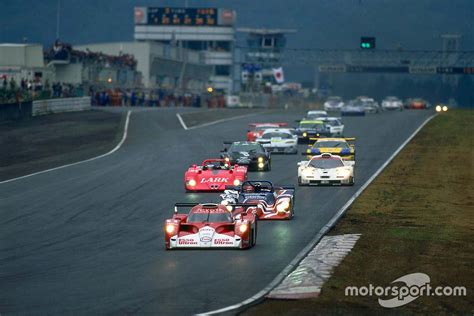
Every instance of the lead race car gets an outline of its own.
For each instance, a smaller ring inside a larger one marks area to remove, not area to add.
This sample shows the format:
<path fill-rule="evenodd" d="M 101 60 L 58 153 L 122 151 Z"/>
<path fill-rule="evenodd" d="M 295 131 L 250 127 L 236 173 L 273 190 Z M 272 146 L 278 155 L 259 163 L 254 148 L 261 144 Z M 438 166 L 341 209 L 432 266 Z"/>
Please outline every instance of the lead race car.
<path fill-rule="evenodd" d="M 293 129 L 285 128 L 281 128 L 277 129 L 269 129 L 265 130 L 261 136 L 256 139 L 256 141 L 263 145 L 266 150 L 272 153 L 297 154 L 298 148 L 298 137 Z"/>
<path fill-rule="evenodd" d="M 257 217 L 253 214 L 257 204 L 238 204 L 225 206 L 220 204 L 206 203 L 199 204 L 195 203 L 176 203 L 173 218 L 165 220 L 165 246 L 166 250 L 178 248 L 234 248 L 241 249 L 250 248 L 255 245 L 257 236 Z M 179 213 L 178 209 L 183 207 L 191 208 L 188 214 Z M 239 207 L 239 212 L 232 212 L 227 209 L 231 207 Z"/>
<path fill-rule="evenodd" d="M 271 171 L 271 154 L 258 142 L 239 141 L 237 142 L 224 142 L 224 145 L 230 145 L 229 149 L 226 146 L 221 153 L 221 157 L 228 163 L 232 165 L 233 164 L 243 165 L 247 166 L 249 170 L 266 171 Z"/>
<path fill-rule="evenodd" d="M 208 159 L 203 161 L 201 165 L 199 166 L 195 164 L 189 167 L 184 176 L 184 184 L 186 192 L 197 191 L 223 191 L 226 185 L 240 185 L 247 177 L 247 166 L 231 165 L 223 159 Z"/>
<path fill-rule="evenodd" d="M 354 165 L 346 162 L 339 156 L 326 153 L 324 154 L 312 157 L 309 161 L 302 161 L 298 163 L 298 183 L 300 186 L 307 185 L 354 185 Z"/>
<path fill-rule="evenodd" d="M 295 190 L 294 186 L 275 186 L 269 181 L 244 181 L 241 186 L 229 186 L 221 196 L 222 199 L 221 204 L 228 206 L 231 205 L 258 205 L 253 211 L 259 219 L 271 220 L 282 219 L 291 219 L 294 214 L 295 195 L 294 197 Z M 235 211 L 239 212 L 239 206 Z"/>

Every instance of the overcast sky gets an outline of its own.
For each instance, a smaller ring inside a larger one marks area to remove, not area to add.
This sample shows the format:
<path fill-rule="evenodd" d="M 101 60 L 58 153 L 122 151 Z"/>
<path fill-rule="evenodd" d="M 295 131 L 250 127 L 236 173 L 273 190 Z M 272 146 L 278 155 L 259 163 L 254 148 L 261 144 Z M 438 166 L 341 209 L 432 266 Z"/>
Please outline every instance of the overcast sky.
<path fill-rule="evenodd" d="M 294 48 L 358 48 L 360 36 L 368 35 L 377 36 L 377 47 L 383 49 L 392 49 L 400 45 L 406 49 L 441 49 L 440 35 L 444 33 L 458 33 L 462 35 L 461 49 L 474 51 L 474 0 L 213 0 L 187 0 L 190 7 L 219 7 L 232 8 L 237 11 L 237 26 L 243 27 L 290 28 L 297 29 L 297 33 L 288 36 L 288 46 Z M 186 0 L 138 0 L 61 0 L 60 20 L 60 37 L 63 41 L 78 44 L 101 42 L 133 40 L 133 6 L 184 6 Z M 19 42 L 25 37 L 31 42 L 37 42 L 49 45 L 55 40 L 56 24 L 57 0 L 0 0 L 0 42 Z"/>

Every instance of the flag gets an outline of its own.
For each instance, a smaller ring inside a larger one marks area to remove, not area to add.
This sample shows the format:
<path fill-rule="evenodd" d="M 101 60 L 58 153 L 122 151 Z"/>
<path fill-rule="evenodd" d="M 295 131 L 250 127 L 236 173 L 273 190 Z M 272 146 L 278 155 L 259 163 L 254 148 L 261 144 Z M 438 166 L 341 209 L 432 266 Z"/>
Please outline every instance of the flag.
<path fill-rule="evenodd" d="M 282 67 L 278 67 L 280 68 L 274 68 L 272 69 L 274 77 L 276 82 L 280 84 L 284 82 L 284 76 Z"/>

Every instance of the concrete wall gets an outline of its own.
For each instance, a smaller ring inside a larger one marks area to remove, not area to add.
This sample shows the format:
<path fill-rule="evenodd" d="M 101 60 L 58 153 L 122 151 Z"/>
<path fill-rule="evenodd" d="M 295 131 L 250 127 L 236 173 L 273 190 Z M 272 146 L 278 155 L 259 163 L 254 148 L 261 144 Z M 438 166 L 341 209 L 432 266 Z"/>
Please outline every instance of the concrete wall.
<path fill-rule="evenodd" d="M 171 46 L 160 43 L 148 42 L 118 42 L 112 43 L 92 44 L 75 46 L 74 48 L 80 50 L 84 50 L 88 49 L 94 52 L 100 52 L 112 55 L 118 55 L 121 53 L 134 55 L 137 61 L 137 70 L 141 72 L 143 85 L 148 88 L 154 88 L 160 85 L 165 88 L 174 89 L 178 79 L 183 74 L 183 81 L 191 83 L 188 89 L 197 91 L 206 84 L 213 71 L 212 66 L 203 64 L 201 56 L 199 52 Z"/>
<path fill-rule="evenodd" d="M 91 101 L 90 97 L 82 97 L 78 98 L 69 98 L 55 99 L 41 100 L 33 101 L 32 112 L 32 116 L 37 116 L 56 113 L 69 112 L 88 110 L 91 108 Z"/>
<path fill-rule="evenodd" d="M 118 42 L 114 43 L 107 43 L 91 44 L 74 46 L 75 49 L 84 51 L 87 49 L 94 52 L 101 52 L 105 54 L 118 56 L 121 53 L 134 55 L 134 56 L 137 61 L 137 71 L 141 72 L 143 84 L 147 87 L 150 85 L 150 76 L 149 72 L 150 66 L 150 47 L 148 43 L 128 42 Z"/>
<path fill-rule="evenodd" d="M 43 55 L 42 46 L 38 45 L 28 44 L 30 45 L 22 44 L 0 44 L 0 66 L 17 66 L 25 68 L 39 68 L 44 67 Z"/>
<path fill-rule="evenodd" d="M 66 83 L 78 84 L 82 83 L 83 76 L 82 71 L 83 73 L 83 65 L 78 63 L 76 64 L 61 64 L 55 65 L 55 81 Z"/>

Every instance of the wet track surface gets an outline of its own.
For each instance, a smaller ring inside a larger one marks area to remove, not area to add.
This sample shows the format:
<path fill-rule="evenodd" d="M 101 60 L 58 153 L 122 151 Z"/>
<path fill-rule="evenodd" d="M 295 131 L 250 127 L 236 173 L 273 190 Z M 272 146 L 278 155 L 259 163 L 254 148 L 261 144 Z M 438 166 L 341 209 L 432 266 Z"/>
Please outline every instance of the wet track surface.
<path fill-rule="evenodd" d="M 243 140 L 249 122 L 270 121 L 293 121 L 301 118 L 303 113 L 279 112 L 248 117 L 187 131 L 183 130 L 172 109 L 136 111 L 132 114 L 127 141 L 119 151 L 106 158 L 0 185 L 0 314 L 92 314 L 188 314 L 203 312 L 237 303 L 256 293 L 269 283 L 315 235 L 350 197 L 432 112 L 426 111 L 404 111 L 344 119 L 346 126 L 345 136 L 357 136 L 356 186 L 352 187 L 303 187 L 296 190 L 295 218 L 291 221 L 269 222 L 260 221 L 256 248 L 248 250 L 209 250 L 165 251 L 162 226 L 165 219 L 171 216 L 174 202 L 218 201 L 218 194 L 185 194 L 182 180 L 184 172 L 189 165 L 218 155 L 223 140 Z M 249 173 L 249 179 L 269 179 L 278 184 L 296 184 L 296 163 L 305 157 L 299 155 L 273 156 L 271 173 Z"/>

